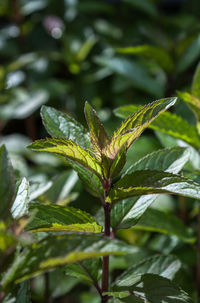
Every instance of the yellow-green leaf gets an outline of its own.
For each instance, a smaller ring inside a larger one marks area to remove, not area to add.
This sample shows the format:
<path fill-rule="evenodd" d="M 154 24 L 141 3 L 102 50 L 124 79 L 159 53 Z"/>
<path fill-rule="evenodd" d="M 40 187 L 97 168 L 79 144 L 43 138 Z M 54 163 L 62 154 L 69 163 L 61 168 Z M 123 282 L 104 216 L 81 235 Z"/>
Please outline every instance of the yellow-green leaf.
<path fill-rule="evenodd" d="M 36 209 L 37 212 L 33 219 L 27 227 L 27 229 L 34 232 L 43 231 L 74 231 L 79 232 L 96 233 L 100 233 L 102 230 L 102 226 L 97 224 L 91 215 L 81 210 L 71 207 L 66 207 L 52 204 L 48 205 L 38 204 L 40 203 L 35 203 L 31 205 L 30 210 Z"/>
<path fill-rule="evenodd" d="M 66 157 L 66 158 L 71 160 L 80 164 L 84 167 L 95 173 L 100 179 L 102 175 L 100 163 L 96 160 L 96 158 L 92 156 L 89 152 L 82 148 L 71 140 L 63 139 L 59 139 L 51 138 L 53 139 L 40 140 L 36 141 L 27 147 L 35 151 L 41 151 L 46 152 L 53 153 Z"/>
<path fill-rule="evenodd" d="M 102 236 L 92 235 L 76 235 L 72 234 L 70 235 L 48 236 L 24 249 L 17 257 L 10 266 L 9 271 L 3 276 L 2 285 L 4 288 L 13 283 L 17 283 L 27 279 L 55 267 L 80 261 L 92 258 L 96 258 L 107 255 L 117 255 L 130 254 L 135 252 L 136 248 L 116 239 L 104 238 Z"/>

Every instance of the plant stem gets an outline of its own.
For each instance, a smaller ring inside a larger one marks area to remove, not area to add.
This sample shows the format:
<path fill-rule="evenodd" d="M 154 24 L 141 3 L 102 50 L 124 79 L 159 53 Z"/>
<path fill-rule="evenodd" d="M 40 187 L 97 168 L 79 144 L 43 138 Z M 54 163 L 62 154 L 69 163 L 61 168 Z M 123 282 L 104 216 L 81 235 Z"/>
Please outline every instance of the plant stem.
<path fill-rule="evenodd" d="M 44 275 L 45 283 L 45 288 L 44 297 L 45 295 L 44 299 L 44 302 L 50 303 L 51 301 L 49 289 L 49 274 L 47 271 Z"/>
<path fill-rule="evenodd" d="M 105 292 L 107 292 L 109 288 L 109 256 L 105 256 L 103 257 L 102 270 L 102 293 Z M 110 205 L 109 203 L 105 203 L 104 206 L 105 223 L 104 232 L 104 236 L 109 237 L 110 237 Z M 102 302 L 106 302 L 108 300 L 108 296 L 103 296 L 102 298 Z"/>
<path fill-rule="evenodd" d="M 196 280 L 197 284 L 197 290 L 198 298 L 200 298 L 200 205 L 198 208 L 198 237 L 197 252 L 197 276 L 196 278 L 197 282 Z"/>

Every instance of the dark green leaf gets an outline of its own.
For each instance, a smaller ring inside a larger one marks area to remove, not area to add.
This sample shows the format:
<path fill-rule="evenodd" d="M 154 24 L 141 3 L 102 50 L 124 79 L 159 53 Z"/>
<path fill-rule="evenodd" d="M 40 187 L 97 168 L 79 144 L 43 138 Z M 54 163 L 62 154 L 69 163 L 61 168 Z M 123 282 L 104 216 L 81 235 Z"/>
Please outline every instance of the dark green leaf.
<path fill-rule="evenodd" d="M 180 261 L 174 256 L 170 255 L 167 256 L 163 255 L 158 255 L 154 256 L 144 260 L 137 264 L 135 264 L 130 268 L 129 268 L 120 275 L 113 284 L 113 286 L 122 287 L 128 287 L 132 286 L 138 282 L 140 281 L 142 275 L 145 274 L 156 274 L 169 279 L 173 279 L 177 271 L 180 269 L 181 265 Z"/>
<path fill-rule="evenodd" d="M 165 278 L 158 275 L 150 274 L 144 274 L 141 278 L 140 283 L 134 287 L 130 287 L 128 291 L 126 292 L 126 288 L 121 290 L 122 294 L 124 294 L 125 299 L 123 299 L 123 296 L 120 296 L 122 298 L 122 302 L 142 302 L 161 303 L 159 302 L 166 303 L 186 303 L 193 302 L 186 293 L 171 281 Z M 135 297 L 140 300 L 134 301 Z M 119 297 L 120 292 L 118 292 L 117 296 Z M 130 296 L 125 296 L 126 294 Z M 115 292 L 113 295 L 115 296 Z M 112 295 L 112 293 L 109 294 Z"/>
<path fill-rule="evenodd" d="M 37 212 L 33 219 L 27 227 L 30 230 L 35 232 L 40 231 L 75 231 L 80 232 L 99 233 L 102 231 L 102 227 L 96 223 L 91 215 L 81 210 L 70 207 L 65 207 L 57 205 L 45 205 L 37 203 L 31 204 L 30 210 L 37 209 Z"/>
<path fill-rule="evenodd" d="M 127 173 L 136 171 L 134 170 L 149 169 L 157 169 L 167 171 L 173 173 L 178 173 L 184 166 L 188 159 L 188 150 L 183 149 L 177 147 L 156 151 L 146 156 L 137 162 L 127 170 Z M 156 199 L 157 195 L 148 195 L 146 196 L 136 197 L 130 198 L 114 205 L 111 212 L 111 224 L 114 229 L 118 228 L 128 228 L 135 224 L 138 220 L 143 214 L 146 210 Z"/>
<path fill-rule="evenodd" d="M 101 264 L 101 259 L 99 258 L 97 259 L 85 260 L 76 264 L 68 264 L 70 265 L 66 266 L 65 273 L 68 275 L 85 280 L 85 281 L 93 284 L 93 283 L 98 281 L 99 277 L 99 271 Z"/>
<path fill-rule="evenodd" d="M 182 195 L 188 197 L 200 199 L 200 190 L 199 184 L 192 181 L 181 176 L 173 174 L 167 172 L 150 170 L 140 170 L 142 171 L 137 171 L 125 176 L 116 183 L 110 191 L 106 201 L 109 203 L 117 202 L 117 201 L 125 199 L 129 197 L 157 193 L 166 193 Z"/>
<path fill-rule="evenodd" d="M 15 187 L 14 182 L 15 184 L 13 168 L 12 167 L 5 147 L 4 145 L 0 147 L 0 219 L 5 219 L 8 215 L 10 211 L 10 207 L 15 195 Z"/>
<path fill-rule="evenodd" d="M 88 125 L 90 132 L 90 139 L 92 143 L 94 151 L 101 157 L 102 151 L 109 142 L 109 138 L 106 132 L 97 115 L 95 111 L 90 105 L 87 101 L 85 104 L 85 114 Z"/>
<path fill-rule="evenodd" d="M 102 185 L 98 177 L 93 173 L 78 163 L 71 161 L 71 165 L 73 168 L 73 169 L 77 171 L 78 175 L 83 183 L 84 186 L 87 191 L 91 194 L 96 197 L 102 197 L 104 193 Z"/>
<path fill-rule="evenodd" d="M 83 126 L 69 115 L 65 113 L 59 111 L 51 107 L 45 106 L 43 106 L 41 110 L 41 114 L 44 125 L 48 132 L 52 137 L 61 138 L 71 140 L 78 144 L 79 145 L 84 148 L 88 148 L 90 146 L 90 142 L 88 132 Z"/>

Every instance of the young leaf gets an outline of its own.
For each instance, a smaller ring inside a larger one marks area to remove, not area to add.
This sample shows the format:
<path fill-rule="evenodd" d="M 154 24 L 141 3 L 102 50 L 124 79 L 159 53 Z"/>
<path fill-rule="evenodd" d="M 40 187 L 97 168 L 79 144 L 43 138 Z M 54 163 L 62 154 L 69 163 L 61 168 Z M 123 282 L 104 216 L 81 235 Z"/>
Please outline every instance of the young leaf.
<path fill-rule="evenodd" d="M 125 296 L 125 299 L 122 299 L 122 302 L 142 302 L 161 303 L 159 302 L 168 303 L 191 303 L 192 301 L 188 295 L 171 281 L 161 276 L 153 274 L 143 274 L 140 280 L 140 283 L 135 286 L 131 287 L 125 287 L 119 289 L 125 294 L 128 288 L 129 297 Z M 135 297 L 140 300 L 134 301 Z M 111 295 L 113 293 L 108 293 Z M 121 293 L 118 293 L 118 297 L 119 295 Z"/>
<path fill-rule="evenodd" d="M 123 134 L 127 131 L 131 129 L 139 127 L 142 131 L 149 126 L 149 124 L 153 122 L 161 113 L 167 110 L 167 109 L 175 104 L 177 100 L 177 98 L 168 98 L 164 99 L 161 99 L 144 106 L 135 113 L 126 119 L 121 125 L 114 133 L 113 137 Z"/>
<path fill-rule="evenodd" d="M 187 148 L 186 150 L 181 148 L 176 147 L 167 149 L 156 151 L 146 156 L 137 162 L 132 166 L 128 169 L 126 173 L 131 173 L 137 170 L 148 169 L 153 169 L 162 170 L 173 173 L 178 173 L 183 167 L 188 160 L 189 153 Z M 156 199 L 157 195 L 146 195 L 148 196 L 135 197 L 124 200 L 119 203 L 115 204 L 111 212 L 111 224 L 114 229 L 118 228 L 128 228 L 135 224 L 142 215 L 146 210 Z"/>
<path fill-rule="evenodd" d="M 113 286 L 122 287 L 128 287 L 132 286 L 138 282 L 140 281 L 142 275 L 145 274 L 156 274 L 169 279 L 173 279 L 176 273 L 177 273 L 181 266 L 181 262 L 174 256 L 170 255 L 167 256 L 163 255 L 158 255 L 154 256 L 144 260 L 137 264 L 135 264 L 130 268 L 129 268 L 120 275 L 113 284 Z"/>
<path fill-rule="evenodd" d="M 97 115 L 95 110 L 92 108 L 88 102 L 86 102 L 85 105 L 85 114 L 87 122 L 90 132 L 90 139 L 92 143 L 94 152 L 101 156 L 102 152 L 102 151 L 109 142 L 109 138 L 106 132 Z"/>
<path fill-rule="evenodd" d="M 83 127 L 83 125 L 78 122 L 69 115 L 65 113 L 59 111 L 51 107 L 46 106 L 42 106 L 41 111 L 41 115 L 43 122 L 44 125 L 49 134 L 53 137 L 66 139 L 71 140 L 79 145 L 84 148 L 89 148 L 91 144 L 90 143 L 89 135 L 87 130 Z"/>
<path fill-rule="evenodd" d="M 85 150 L 75 143 L 70 140 L 62 139 L 57 139 L 51 138 L 53 139 L 40 140 L 36 141 L 27 147 L 35 151 L 41 151 L 53 153 L 64 156 L 64 157 L 77 163 L 88 169 L 94 173 L 99 177 L 101 178 L 101 175 L 102 176 L 100 163 L 98 163 L 96 159 L 90 155 L 90 153 Z"/>
<path fill-rule="evenodd" d="M 5 219 L 8 215 L 10 211 L 10 206 L 14 198 L 15 192 L 15 184 L 13 168 L 12 168 L 6 149 L 4 145 L 3 144 L 0 148 L 0 219 Z"/>
<path fill-rule="evenodd" d="M 193 147 L 198 149 L 200 145 L 200 138 L 198 134 L 197 130 L 195 126 L 191 125 L 185 120 L 184 120 L 179 116 L 172 114 L 168 112 L 165 112 L 155 120 L 148 126 L 152 129 L 161 131 L 176 138 L 180 139 L 184 141 L 193 146 Z M 122 118 L 126 118 L 130 115 L 138 111 L 140 107 L 139 106 L 131 105 L 127 105 L 129 106 L 124 106 L 116 109 L 114 112 L 118 117 Z"/>
<path fill-rule="evenodd" d="M 92 216 L 85 212 L 75 208 L 71 207 L 65 207 L 57 205 L 49 204 L 51 205 L 45 205 L 37 203 L 31 204 L 30 210 L 37 209 L 37 212 L 33 219 L 27 227 L 29 231 L 30 230 L 34 232 L 43 231 L 74 231 L 79 232 L 100 233 L 102 230 L 102 226 L 98 225 L 94 220 Z"/>
<path fill-rule="evenodd" d="M 149 208 L 144 214 L 138 222 L 133 228 L 136 229 L 141 230 L 145 230 L 153 232 L 158 232 L 170 235 L 173 235 L 177 237 L 183 241 L 187 243 L 194 243 L 195 239 L 191 234 L 182 221 L 172 214 L 157 210 L 158 209 Z"/>
<path fill-rule="evenodd" d="M 193 198 L 200 199 L 200 193 L 199 184 L 181 176 L 173 174 L 167 172 L 152 170 L 142 170 L 140 171 L 136 171 L 128 175 L 126 175 L 117 182 L 110 191 L 106 201 L 109 203 L 117 202 L 117 201 L 131 197 L 142 195 L 157 193 L 170 193 L 177 194 Z"/>
<path fill-rule="evenodd" d="M 22 216 L 27 213 L 29 200 L 29 183 L 27 179 L 25 178 L 23 178 L 20 183 L 18 187 L 16 197 L 13 203 L 11 210 L 12 215 L 14 219 L 16 219 Z"/>
<path fill-rule="evenodd" d="M 24 249 L 22 253 L 16 258 L 8 271 L 4 276 L 2 281 L 2 285 L 4 288 L 13 282 L 17 283 L 55 267 L 80 261 L 92 258 L 96 258 L 107 255 L 120 255 L 134 253 L 135 248 L 121 241 L 107 238 L 102 238 L 101 236 L 91 235 L 74 235 L 69 235 L 50 236 L 40 241 Z"/>
<path fill-rule="evenodd" d="M 165 98 L 167 99 L 162 99 L 151 103 L 145 106 L 137 112 L 126 119 L 121 125 L 114 133 L 110 144 L 105 148 L 104 153 L 108 158 L 113 159 L 117 156 L 123 146 L 127 150 L 132 144 L 141 134 L 149 125 L 152 122 L 164 111 L 168 109 L 170 106 L 174 105 L 177 99 L 175 98 Z"/>

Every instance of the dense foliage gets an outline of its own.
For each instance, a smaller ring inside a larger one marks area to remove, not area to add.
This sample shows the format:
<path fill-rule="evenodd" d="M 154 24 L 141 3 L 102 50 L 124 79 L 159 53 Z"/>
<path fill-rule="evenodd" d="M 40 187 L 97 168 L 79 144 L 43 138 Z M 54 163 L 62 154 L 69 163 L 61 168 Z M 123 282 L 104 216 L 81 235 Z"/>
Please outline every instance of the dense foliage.
<path fill-rule="evenodd" d="M 114 303 L 131 302 L 142 303 L 199 302 L 200 296 L 200 177 L 200 67 L 198 63 L 200 51 L 199 16 L 200 4 L 198 0 L 183 1 L 179 0 L 106 0 L 102 1 L 76 0 L 5 0 L 0 2 L 0 89 L 0 276 L 0 300 L 4 303 L 57 302 L 92 303 L 103 302 Z"/>

